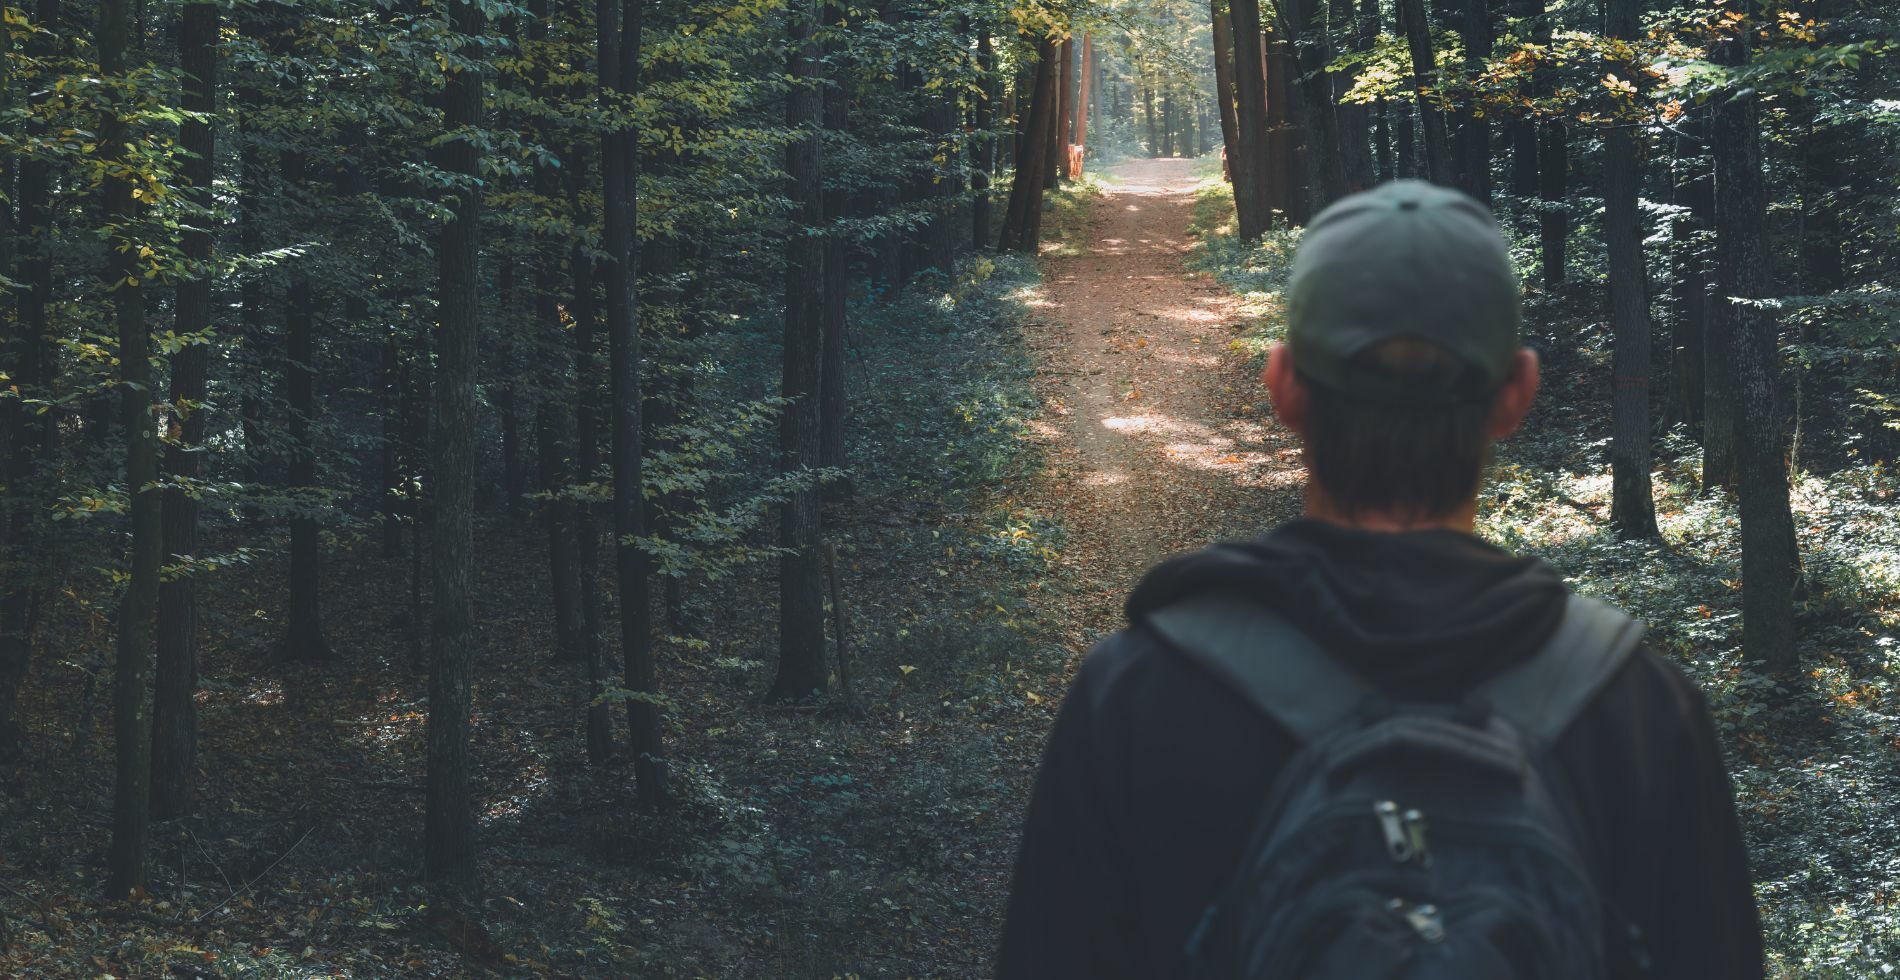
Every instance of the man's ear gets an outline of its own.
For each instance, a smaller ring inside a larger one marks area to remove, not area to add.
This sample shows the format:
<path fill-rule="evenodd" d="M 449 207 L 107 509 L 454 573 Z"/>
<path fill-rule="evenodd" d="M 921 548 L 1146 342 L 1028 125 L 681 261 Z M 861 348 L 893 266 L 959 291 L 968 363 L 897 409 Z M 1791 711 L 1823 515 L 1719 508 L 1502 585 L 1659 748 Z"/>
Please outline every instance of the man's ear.
<path fill-rule="evenodd" d="M 1290 351 L 1284 343 L 1276 343 L 1271 348 L 1261 377 L 1268 390 L 1275 415 L 1286 427 L 1297 435 L 1303 435 L 1308 411 L 1308 393 L 1304 384 L 1295 371 Z"/>
<path fill-rule="evenodd" d="M 1487 424 L 1487 437 L 1493 441 L 1503 439 L 1517 430 L 1530 409 L 1540 384 L 1539 358 L 1534 350 L 1523 348 L 1515 356 L 1510 374 L 1496 395 Z"/>

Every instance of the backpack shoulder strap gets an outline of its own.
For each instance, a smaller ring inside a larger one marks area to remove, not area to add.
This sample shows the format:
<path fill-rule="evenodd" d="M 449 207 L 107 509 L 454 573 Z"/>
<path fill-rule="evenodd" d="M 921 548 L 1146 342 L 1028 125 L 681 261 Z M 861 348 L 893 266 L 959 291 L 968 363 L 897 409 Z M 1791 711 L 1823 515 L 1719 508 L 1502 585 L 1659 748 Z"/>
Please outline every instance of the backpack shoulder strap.
<path fill-rule="evenodd" d="M 1549 640 L 1526 661 L 1481 684 L 1473 694 L 1502 716 L 1536 744 L 1553 744 L 1638 647 L 1644 632 L 1644 625 L 1606 602 L 1573 594 L 1569 596 L 1561 622 Z"/>
<path fill-rule="evenodd" d="M 1175 651 L 1214 674 L 1291 733 L 1302 744 L 1344 722 L 1372 691 L 1365 681 L 1328 654 L 1315 641 L 1276 612 L 1240 596 L 1211 594 L 1185 599 L 1148 614 L 1144 621 Z"/>

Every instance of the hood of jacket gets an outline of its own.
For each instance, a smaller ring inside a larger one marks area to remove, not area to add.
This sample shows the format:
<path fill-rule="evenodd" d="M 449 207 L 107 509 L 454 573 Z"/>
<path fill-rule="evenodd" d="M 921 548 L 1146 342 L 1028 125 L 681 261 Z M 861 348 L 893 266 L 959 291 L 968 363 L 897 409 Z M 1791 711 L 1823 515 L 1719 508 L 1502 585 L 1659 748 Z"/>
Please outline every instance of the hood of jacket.
<path fill-rule="evenodd" d="M 1516 557 L 1472 535 L 1448 530 L 1373 533 L 1302 517 L 1260 538 L 1220 544 L 1169 559 L 1151 570 L 1129 597 L 1126 614 L 1137 625 L 1147 613 L 1189 596 L 1224 592 L 1250 598 L 1279 612 L 1373 684 L 1395 696 L 1446 698 L 1528 657 L 1552 634 L 1562 616 L 1567 589 L 1560 575 L 1541 559 Z"/>

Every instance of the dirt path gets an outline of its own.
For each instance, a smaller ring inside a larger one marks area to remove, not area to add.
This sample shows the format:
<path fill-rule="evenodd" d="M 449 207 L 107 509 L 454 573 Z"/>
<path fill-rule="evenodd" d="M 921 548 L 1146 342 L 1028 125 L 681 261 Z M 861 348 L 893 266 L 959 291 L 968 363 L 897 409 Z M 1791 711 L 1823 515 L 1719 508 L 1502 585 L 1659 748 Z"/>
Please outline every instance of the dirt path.
<path fill-rule="evenodd" d="M 1224 538 L 1255 534 L 1297 512 L 1300 475 L 1295 445 L 1286 433 L 1248 408 L 1262 398 L 1259 383 L 1228 348 L 1245 315 L 1240 302 L 1223 284 L 1185 269 L 1195 180 L 1188 160 L 1139 160 L 1113 169 L 1114 189 L 1094 203 L 1079 255 L 1044 254 L 1045 279 L 1030 340 L 1040 364 L 1038 385 L 1048 411 L 1051 464 L 1039 489 L 1040 505 L 1061 516 L 1069 536 L 1058 571 L 1080 603 L 1072 616 L 1072 646 L 1079 649 L 1119 624 L 1121 600 L 1147 567 L 1169 555 Z"/>

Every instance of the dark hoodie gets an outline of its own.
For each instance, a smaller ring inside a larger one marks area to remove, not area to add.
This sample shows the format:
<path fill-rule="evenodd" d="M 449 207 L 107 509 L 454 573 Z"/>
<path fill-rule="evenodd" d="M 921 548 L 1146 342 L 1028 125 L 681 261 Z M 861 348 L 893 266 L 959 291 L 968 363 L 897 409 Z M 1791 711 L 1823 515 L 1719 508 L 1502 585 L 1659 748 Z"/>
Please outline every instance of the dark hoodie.
<path fill-rule="evenodd" d="M 1532 654 L 1557 626 L 1567 591 L 1561 577 L 1543 561 L 1514 557 L 1471 536 L 1449 531 L 1374 533 L 1297 519 L 1262 539 L 1217 546 L 1169 560 L 1151 571 L 1128 601 L 1129 627 L 1101 641 L 1084 661 L 1055 722 L 1029 807 L 1002 939 L 997 974 L 1004 980 L 1106 980 L 1180 977 L 1186 935 L 1235 865 L 1268 785 L 1296 747 L 1285 732 L 1211 675 L 1168 649 L 1143 623 L 1146 614 L 1187 596 L 1219 591 L 1251 597 L 1288 617 L 1369 681 L 1398 698 L 1447 699 Z M 1632 657 L 1556 745 L 1557 763 L 1570 780 L 1604 865 L 1596 870 L 1618 915 L 1642 928 L 1654 969 L 1638 972 L 1626 944 L 1611 943 L 1620 977 L 1747 980 L 1763 976 L 1759 924 L 1727 776 L 1702 695 L 1675 667 L 1645 648 Z"/>

